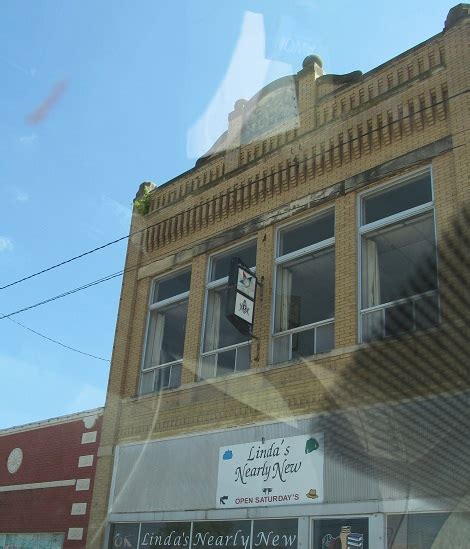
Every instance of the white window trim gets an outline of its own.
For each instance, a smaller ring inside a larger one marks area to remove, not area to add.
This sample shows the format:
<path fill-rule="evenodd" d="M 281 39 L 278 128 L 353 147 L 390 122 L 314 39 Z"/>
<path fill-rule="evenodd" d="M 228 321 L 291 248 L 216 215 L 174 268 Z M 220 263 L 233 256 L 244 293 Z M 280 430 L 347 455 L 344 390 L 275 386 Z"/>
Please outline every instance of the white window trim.
<path fill-rule="evenodd" d="M 357 301 L 358 305 L 357 312 L 358 340 L 358 344 L 367 343 L 363 341 L 362 324 L 362 318 L 364 313 L 372 312 L 375 310 L 381 310 L 410 300 L 414 301 L 421 296 L 437 294 L 439 301 L 439 275 L 437 278 L 437 289 L 376 306 L 368 308 L 362 308 L 362 240 L 364 236 L 376 230 L 393 225 L 401 221 L 418 217 L 428 212 L 433 212 L 436 262 L 436 267 L 438 267 L 438 259 L 437 224 L 435 208 L 435 200 L 433 170 L 431 165 L 422 168 L 408 173 L 380 184 L 373 188 L 358 193 L 357 198 L 357 215 L 356 219 L 357 227 L 357 244 L 358 270 Z M 363 211 L 363 202 L 366 198 L 383 192 L 411 181 L 421 176 L 429 174 L 431 185 L 431 201 L 428 202 L 367 224 L 362 224 L 364 214 Z M 440 315 L 440 304 L 439 306 L 439 317 Z"/>
<path fill-rule="evenodd" d="M 276 229 L 274 243 L 274 251 L 273 274 L 272 278 L 273 282 L 271 296 L 270 342 L 269 349 L 269 363 L 273 365 L 274 340 L 279 337 L 318 327 L 323 324 L 334 322 L 335 318 L 326 319 L 304 326 L 280 332 L 275 332 L 275 313 L 276 299 L 277 277 L 278 266 L 306 255 L 335 246 L 336 224 L 336 213 L 335 208 L 329 205 L 313 214 L 311 212 L 301 219 L 291 221 L 280 226 Z M 306 247 L 283 255 L 279 255 L 280 247 L 280 233 L 286 229 L 301 225 L 310 221 L 332 213 L 334 217 L 334 236 Z M 293 350 L 289 349 L 289 356 L 290 358 Z M 336 289 L 335 291 L 335 302 L 336 300 Z"/>
<path fill-rule="evenodd" d="M 150 290 L 148 299 L 147 316 L 141 361 L 141 365 L 140 369 L 138 394 L 142 395 L 142 388 L 143 374 L 183 363 L 183 359 L 145 368 L 145 364 L 147 345 L 152 312 L 158 309 L 162 309 L 168 306 L 184 300 L 189 299 L 190 290 L 181 293 L 161 301 L 153 302 L 153 297 L 156 284 L 170 278 L 186 272 L 191 272 L 191 264 L 186 266 L 153 278 L 150 283 Z M 192 279 L 190 277 L 190 286 Z M 144 393 L 148 395 L 153 393 Z"/>
<path fill-rule="evenodd" d="M 229 277 L 227 276 L 214 280 L 210 281 L 213 260 L 218 256 L 225 254 L 231 251 L 236 252 L 238 249 L 243 248 L 251 243 L 255 244 L 257 253 L 258 239 L 252 237 L 242 242 L 238 242 L 233 245 L 218 251 L 210 255 L 207 260 L 206 279 L 204 296 L 203 319 L 200 337 L 200 348 L 197 373 L 198 381 L 208 381 L 201 377 L 203 358 L 211 355 L 245 346 L 251 346 L 252 340 L 213 350 L 209 351 L 204 351 L 204 343 L 207 317 L 208 299 L 209 291 L 227 285 Z M 251 271 L 256 272 L 256 266 L 250 268 Z M 217 358 L 216 360 L 215 369 L 217 366 Z M 215 379 L 215 376 L 209 379 Z M 235 368 L 234 374 L 237 373 Z"/>

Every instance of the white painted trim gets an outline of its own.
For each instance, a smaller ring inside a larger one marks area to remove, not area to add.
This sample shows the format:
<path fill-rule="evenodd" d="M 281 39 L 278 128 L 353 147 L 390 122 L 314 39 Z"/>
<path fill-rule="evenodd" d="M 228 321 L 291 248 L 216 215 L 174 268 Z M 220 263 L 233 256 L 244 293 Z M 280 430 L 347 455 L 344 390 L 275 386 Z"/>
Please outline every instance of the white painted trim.
<path fill-rule="evenodd" d="M 82 437 L 81 444 L 88 444 L 95 443 L 97 439 L 97 431 L 90 431 L 82 434 Z"/>
<path fill-rule="evenodd" d="M 83 528 L 70 528 L 68 529 L 67 540 L 69 540 L 78 541 L 83 539 Z"/>
<path fill-rule="evenodd" d="M 276 265 L 280 265 L 302 257 L 308 255 L 335 245 L 335 236 L 313 244 L 306 247 L 295 250 L 289 253 L 279 257 L 275 258 Z"/>
<path fill-rule="evenodd" d="M 70 511 L 71 516 L 82 516 L 86 514 L 87 507 L 87 503 L 85 502 L 78 502 L 72 504 L 71 513 Z"/>
<path fill-rule="evenodd" d="M 68 480 L 50 481 L 44 482 L 24 484 L 10 485 L 4 486 L 0 486 L 0 492 L 9 492 L 26 490 L 37 489 L 44 489 L 60 487 L 73 486 L 77 483 L 75 479 L 70 479 Z"/>
<path fill-rule="evenodd" d="M 0 437 L 14 433 L 36 429 L 79 420 L 91 416 L 102 416 L 104 411 L 104 406 L 99 408 L 93 409 L 81 412 L 62 416 L 21 425 L 4 429 L 0 429 Z"/>
<path fill-rule="evenodd" d="M 189 291 L 186 291 L 161 301 L 154 302 L 149 306 L 149 310 L 152 311 L 157 309 L 161 309 L 178 302 L 189 298 Z"/>
<path fill-rule="evenodd" d="M 94 460 L 94 456 L 95 455 L 91 454 L 89 455 L 85 455 L 79 456 L 78 465 L 79 468 L 88 467 L 94 466 L 93 465 Z"/>
<path fill-rule="evenodd" d="M 82 478 L 76 480 L 76 485 L 75 490 L 78 491 L 87 491 L 90 489 L 91 479 L 89 478 Z"/>

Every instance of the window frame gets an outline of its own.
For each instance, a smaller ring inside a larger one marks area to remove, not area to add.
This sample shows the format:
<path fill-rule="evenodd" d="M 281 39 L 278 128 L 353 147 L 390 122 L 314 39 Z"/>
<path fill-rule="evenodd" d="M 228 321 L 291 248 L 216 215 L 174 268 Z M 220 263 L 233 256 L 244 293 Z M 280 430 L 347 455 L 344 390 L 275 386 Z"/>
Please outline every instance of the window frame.
<path fill-rule="evenodd" d="M 228 274 L 224 277 L 210 281 L 214 258 L 225 254 L 231 251 L 235 252 L 251 243 L 255 245 L 256 249 L 256 259 L 258 251 L 258 238 L 255 236 L 241 242 L 236 243 L 209 255 L 206 265 L 206 275 L 204 295 L 203 320 L 202 321 L 200 339 L 200 348 L 197 373 L 197 381 L 204 381 L 213 380 L 219 378 L 224 378 L 228 375 L 234 375 L 241 372 L 236 372 L 236 357 L 235 360 L 235 368 L 233 373 L 222 376 L 215 375 L 209 378 L 202 378 L 202 365 L 204 357 L 214 355 L 235 349 L 237 358 L 237 349 L 241 347 L 249 347 L 251 350 L 252 338 L 245 342 L 235 344 L 208 351 L 204 351 L 204 345 L 206 328 L 209 291 L 227 286 L 229 278 Z M 256 273 L 256 266 L 248 266 L 252 272 Z M 215 374 L 217 371 L 217 357 L 214 366 Z"/>
<path fill-rule="evenodd" d="M 401 176 L 395 177 L 376 186 L 358 193 L 357 198 L 357 214 L 356 218 L 357 238 L 358 281 L 357 288 L 357 327 L 358 344 L 366 344 L 370 342 L 363 340 L 363 331 L 362 320 L 364 312 L 385 309 L 398 304 L 416 300 L 424 296 L 436 294 L 438 303 L 439 324 L 441 318 L 438 267 L 438 257 L 437 224 L 435 202 L 434 182 L 432 166 L 428 166 L 411 171 Z M 436 289 L 411 296 L 395 300 L 372 307 L 362 308 L 362 292 L 363 288 L 362 275 L 362 266 L 363 256 L 362 245 L 364 236 L 380 229 L 392 226 L 402 221 L 415 219 L 428 213 L 432 213 L 433 219 L 433 232 L 435 247 L 435 258 L 437 273 L 437 280 Z M 418 178 L 424 175 L 429 175 L 431 190 L 431 201 L 419 205 L 363 225 L 364 211 L 364 200 L 371 196 L 380 194 Z M 418 330 L 414 330 L 405 333 L 413 333 Z"/>
<path fill-rule="evenodd" d="M 270 333 L 269 360 L 270 366 L 284 363 L 282 362 L 274 362 L 274 340 L 289 335 L 290 345 L 288 362 L 292 362 L 292 335 L 305 331 L 314 330 L 328 324 L 335 322 L 335 317 L 330 318 L 280 332 L 275 332 L 276 302 L 276 295 L 278 272 L 279 266 L 312 253 L 321 251 L 326 249 L 332 247 L 334 251 L 335 263 L 335 273 L 336 271 L 336 253 L 335 249 L 336 233 L 336 212 L 334 206 L 329 205 L 320 209 L 314 213 L 310 212 L 300 219 L 292 220 L 277 227 L 275 232 L 274 241 L 274 254 L 272 283 L 271 308 Z M 281 244 L 281 232 L 287 229 L 302 225 L 328 214 L 333 214 L 334 220 L 334 236 L 316 243 L 283 255 L 279 255 Z M 335 283 L 334 302 L 334 309 L 336 302 L 336 285 Z"/>
<path fill-rule="evenodd" d="M 173 304 L 181 303 L 186 300 L 189 303 L 190 288 L 186 291 L 175 295 L 160 301 L 153 302 L 155 290 L 157 284 L 186 272 L 190 272 L 190 287 L 191 281 L 192 270 L 191 265 L 187 265 L 178 269 L 153 278 L 150 283 L 150 288 L 147 306 L 147 319 L 145 325 L 145 336 L 143 342 L 143 348 L 139 373 L 138 396 L 144 396 L 154 394 L 164 390 L 165 391 L 178 388 L 170 386 L 154 389 L 150 392 L 142 393 L 143 373 L 155 372 L 166 368 L 170 368 L 170 377 L 171 375 L 171 369 L 174 365 L 183 364 L 183 357 L 179 360 L 169 362 L 155 366 L 145 367 L 146 358 L 152 313 L 158 310 L 166 311 Z M 156 382 L 155 373 L 153 384 L 154 388 Z M 186 315 L 185 328 L 188 320 L 188 315 Z M 185 342 L 183 342 L 183 356 L 184 354 L 184 348 Z"/>

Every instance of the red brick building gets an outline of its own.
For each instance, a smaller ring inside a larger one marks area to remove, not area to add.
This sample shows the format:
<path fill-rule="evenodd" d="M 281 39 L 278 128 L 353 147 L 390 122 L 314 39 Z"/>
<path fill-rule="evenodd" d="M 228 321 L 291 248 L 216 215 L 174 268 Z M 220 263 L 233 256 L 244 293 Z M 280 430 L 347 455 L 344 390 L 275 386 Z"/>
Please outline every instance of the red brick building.
<path fill-rule="evenodd" d="M 32 549 L 84 548 L 91 501 L 103 411 L 101 408 L 88 411 L 7 429 L 0 431 L 0 548 L 18 547 Z"/>

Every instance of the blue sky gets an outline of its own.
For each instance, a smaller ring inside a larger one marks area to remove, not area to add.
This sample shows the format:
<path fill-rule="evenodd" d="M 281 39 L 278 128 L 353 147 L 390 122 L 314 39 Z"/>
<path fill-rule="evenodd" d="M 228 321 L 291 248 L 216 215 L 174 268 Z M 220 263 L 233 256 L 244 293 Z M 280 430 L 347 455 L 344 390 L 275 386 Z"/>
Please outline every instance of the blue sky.
<path fill-rule="evenodd" d="M 0 22 L 0 269 L 1 286 L 128 233 L 132 200 L 141 181 L 151 180 L 158 185 L 194 166 L 195 158 L 206 150 L 227 126 L 227 115 L 239 97 L 248 98 L 270 80 L 298 71 L 307 53 L 319 54 L 329 74 L 369 70 L 442 30 L 451 3 L 438 0 L 424 1 L 367 2 L 303 0 L 239 0 L 235 2 L 208 0 L 67 2 L 7 0 L 2 3 Z M 104 405 L 109 363 L 80 355 L 36 336 L 5 318 L 0 321 L 0 429 Z M 120 277 L 13 317 L 17 321 L 75 348 L 108 359 L 111 355 L 121 282 Z M 0 291 L 0 313 L 7 314 L 124 268 L 125 241 L 25 282 Z M 31 120 L 55 89 L 56 98 Z"/>

